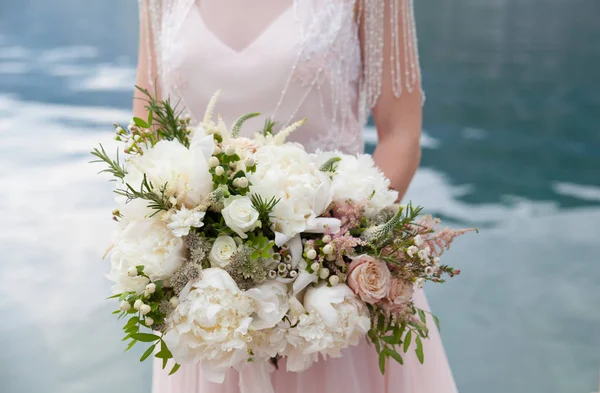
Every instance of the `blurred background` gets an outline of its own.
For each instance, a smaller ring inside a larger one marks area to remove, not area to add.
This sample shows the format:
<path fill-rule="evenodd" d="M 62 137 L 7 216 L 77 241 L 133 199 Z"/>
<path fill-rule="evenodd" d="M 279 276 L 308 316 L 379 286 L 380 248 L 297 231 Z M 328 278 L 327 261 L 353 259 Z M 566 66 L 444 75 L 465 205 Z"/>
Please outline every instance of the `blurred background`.
<path fill-rule="evenodd" d="M 441 287 L 428 287 L 429 302 L 442 321 L 442 335 L 461 393 L 589 393 L 597 390 L 600 365 L 600 94 L 600 2 L 596 0 L 418 0 L 417 15 L 426 97 L 422 166 L 407 196 L 453 225 L 480 227 L 480 233 L 459 239 L 445 261 L 463 270 L 460 277 Z M 132 0 L 0 0 L 0 277 L 0 316 L 0 393 L 51 393 L 150 392 L 150 364 L 138 364 L 140 348 L 124 355 L 119 324 L 110 314 L 116 304 L 104 300 L 111 284 L 102 277 L 109 267 L 100 258 L 110 240 L 112 197 L 108 183 L 94 175 L 98 168 L 87 164 L 89 150 L 99 141 L 110 141 L 113 121 L 128 122 L 137 55 L 137 3 Z M 368 128 L 366 136 L 371 150 L 375 132 Z"/>

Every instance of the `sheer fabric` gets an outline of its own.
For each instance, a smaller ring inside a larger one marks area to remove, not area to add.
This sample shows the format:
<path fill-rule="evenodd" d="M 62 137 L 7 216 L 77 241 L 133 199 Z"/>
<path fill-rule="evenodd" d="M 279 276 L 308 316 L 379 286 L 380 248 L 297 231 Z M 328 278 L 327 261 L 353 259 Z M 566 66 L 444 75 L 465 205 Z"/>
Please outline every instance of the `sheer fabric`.
<path fill-rule="evenodd" d="M 170 96 L 194 119 L 200 119 L 211 96 L 218 90 L 222 90 L 217 110 L 229 125 L 240 115 L 257 111 L 273 119 L 282 127 L 298 119 L 306 118 L 308 122 L 291 137 L 309 150 L 324 149 L 357 153 L 363 150 L 362 132 L 370 110 L 377 102 L 383 88 L 391 88 L 396 97 L 420 89 L 420 75 L 412 0 L 140 0 L 140 13 L 147 40 L 143 41 L 148 55 L 148 84 L 159 89 L 163 97 Z M 413 353 L 408 355 L 403 366 L 389 361 L 385 377 L 380 374 L 375 350 L 364 342 L 346 350 L 343 357 L 319 362 L 303 373 L 286 373 L 284 361 L 281 369 L 270 374 L 274 392 L 358 393 L 452 393 L 456 390 L 439 335 L 429 320 L 432 338 L 424 343 L 426 365 L 420 365 Z M 153 381 L 153 393 L 239 393 L 239 374 L 233 370 L 228 373 L 224 385 L 205 382 L 197 365 L 184 366 L 174 375 L 170 377 L 156 365 Z M 252 119 L 245 124 L 242 134 L 250 134 L 262 128 L 264 117 Z M 429 309 L 422 292 L 417 292 L 416 301 L 422 308 Z M 382 86 L 385 72 L 391 72 L 392 87 Z M 248 380 L 259 375 L 243 371 L 242 379 Z"/>

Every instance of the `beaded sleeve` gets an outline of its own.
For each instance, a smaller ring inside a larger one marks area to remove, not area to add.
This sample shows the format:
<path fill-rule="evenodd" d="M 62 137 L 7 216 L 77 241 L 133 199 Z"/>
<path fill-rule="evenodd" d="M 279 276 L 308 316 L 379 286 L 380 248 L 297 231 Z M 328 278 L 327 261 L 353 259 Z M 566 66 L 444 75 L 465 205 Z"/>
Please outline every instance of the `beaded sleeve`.
<path fill-rule="evenodd" d="M 382 82 L 384 78 L 384 72 L 390 72 L 391 88 L 395 97 L 399 97 L 405 92 L 412 93 L 416 88 L 423 97 L 421 86 L 421 77 L 416 28 L 414 13 L 414 0 L 358 0 L 358 18 L 362 24 L 363 50 L 363 91 L 365 103 L 371 108 L 375 106 L 382 91 Z"/>

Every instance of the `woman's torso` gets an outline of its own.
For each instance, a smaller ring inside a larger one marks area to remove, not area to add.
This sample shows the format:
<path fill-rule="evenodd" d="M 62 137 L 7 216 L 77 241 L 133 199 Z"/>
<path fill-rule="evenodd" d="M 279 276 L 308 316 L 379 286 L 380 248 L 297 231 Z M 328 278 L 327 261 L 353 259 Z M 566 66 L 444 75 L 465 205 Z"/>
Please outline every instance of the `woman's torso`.
<path fill-rule="evenodd" d="M 357 152 L 363 150 L 362 131 L 366 118 L 366 111 L 360 99 L 361 55 L 354 1 L 340 0 L 263 0 L 252 2 L 245 0 L 172 0 L 164 5 L 158 54 L 159 74 L 163 91 L 181 104 L 193 119 L 201 119 L 209 99 L 217 90 L 221 90 L 217 111 L 229 125 L 240 116 L 250 112 L 259 112 L 264 116 L 247 121 L 242 132 L 247 134 L 260 130 L 266 117 L 272 117 L 280 127 L 304 118 L 308 121 L 290 139 L 305 145 L 309 150 L 322 149 L 338 149 L 348 152 Z"/>

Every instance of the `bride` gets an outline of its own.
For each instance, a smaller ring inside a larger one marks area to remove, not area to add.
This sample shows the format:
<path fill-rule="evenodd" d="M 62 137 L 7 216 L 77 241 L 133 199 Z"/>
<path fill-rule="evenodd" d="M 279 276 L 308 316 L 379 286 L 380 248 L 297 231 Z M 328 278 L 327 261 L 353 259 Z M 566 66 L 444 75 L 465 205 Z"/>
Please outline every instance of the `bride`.
<path fill-rule="evenodd" d="M 289 139 L 303 144 L 308 151 L 319 149 L 358 153 L 363 151 L 363 128 L 371 112 L 375 122 L 379 141 L 374 154 L 375 161 L 401 195 L 405 192 L 419 164 L 422 98 L 418 52 L 412 0 L 140 0 L 141 29 L 137 84 L 179 103 L 193 119 L 199 119 L 211 96 L 218 90 L 222 90 L 217 109 L 227 124 L 231 124 L 239 114 L 257 111 L 275 120 L 280 128 L 303 117 L 308 122 Z M 456 389 L 440 338 L 433 321 L 428 320 L 431 338 L 424 343 L 425 364 L 421 366 L 411 350 L 402 365 L 390 361 L 383 377 L 379 371 L 376 351 L 365 342 L 347 350 L 341 358 L 322 360 L 303 373 L 286 373 L 284 359 L 271 377 L 275 392 L 355 393 L 453 393 Z M 192 365 L 184 366 L 172 377 L 155 364 L 153 393 L 238 393 L 240 379 L 252 384 L 252 371 L 230 371 L 221 385 L 203 380 L 199 367 Z M 254 118 L 245 123 L 244 129 L 248 134 L 261 129 L 264 119 Z M 134 113 L 143 119 L 144 102 L 134 99 Z M 417 307 L 429 309 L 421 290 L 416 292 Z"/>

